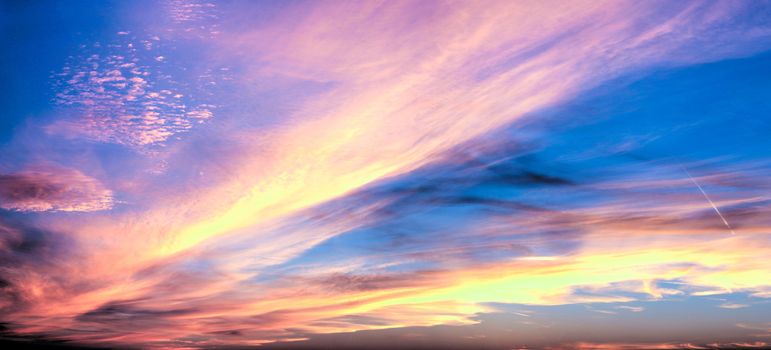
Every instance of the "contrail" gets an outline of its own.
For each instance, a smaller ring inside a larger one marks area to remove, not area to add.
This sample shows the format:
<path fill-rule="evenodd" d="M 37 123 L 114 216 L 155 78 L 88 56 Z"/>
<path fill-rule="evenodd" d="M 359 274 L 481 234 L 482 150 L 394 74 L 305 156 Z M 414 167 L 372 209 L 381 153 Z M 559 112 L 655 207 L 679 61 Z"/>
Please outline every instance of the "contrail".
<path fill-rule="evenodd" d="M 681 163 L 682 168 L 689 178 L 696 186 L 706 199 L 731 233 L 733 235 L 737 234 L 736 233 L 722 214 L 719 209 L 715 204 L 709 197 L 697 181 L 691 175 Z"/>

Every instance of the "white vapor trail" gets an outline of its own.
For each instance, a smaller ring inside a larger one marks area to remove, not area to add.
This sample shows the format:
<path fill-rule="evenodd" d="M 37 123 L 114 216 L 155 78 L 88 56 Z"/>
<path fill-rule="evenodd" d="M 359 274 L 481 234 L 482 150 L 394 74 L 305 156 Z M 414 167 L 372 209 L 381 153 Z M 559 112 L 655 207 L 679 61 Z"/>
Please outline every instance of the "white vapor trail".
<path fill-rule="evenodd" d="M 709 197 L 702 187 L 691 175 L 684 166 L 680 165 L 689 178 L 699 190 L 703 195 L 723 222 L 726 227 L 728 228 L 732 235 L 736 234 L 735 232 L 726 219 L 722 214 L 719 209 L 716 205 Z"/>

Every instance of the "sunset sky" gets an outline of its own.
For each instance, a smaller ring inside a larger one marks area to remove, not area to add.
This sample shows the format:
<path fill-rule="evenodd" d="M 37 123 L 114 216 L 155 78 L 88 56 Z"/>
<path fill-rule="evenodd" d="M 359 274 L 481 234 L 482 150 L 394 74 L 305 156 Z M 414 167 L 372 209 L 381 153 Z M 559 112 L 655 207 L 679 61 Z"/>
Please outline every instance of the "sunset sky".
<path fill-rule="evenodd" d="M 771 347 L 771 1 L 193 1 L 33 1 L 1 0 L 0 5 L 0 319 L 0 340 L 16 344 L 131 349 L 358 348 L 610 349 Z"/>

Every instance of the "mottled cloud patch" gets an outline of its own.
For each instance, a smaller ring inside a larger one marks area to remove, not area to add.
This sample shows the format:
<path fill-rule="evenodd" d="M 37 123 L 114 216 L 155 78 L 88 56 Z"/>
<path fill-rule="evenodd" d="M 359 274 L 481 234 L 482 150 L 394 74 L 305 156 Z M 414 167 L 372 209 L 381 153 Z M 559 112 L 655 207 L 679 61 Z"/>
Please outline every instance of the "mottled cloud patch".
<path fill-rule="evenodd" d="M 105 55 L 92 54 L 85 58 L 75 58 L 76 66 L 66 66 L 59 75 L 62 87 L 56 98 L 57 105 L 78 115 L 74 120 L 62 120 L 53 124 L 48 130 L 72 136 L 80 136 L 94 141 L 112 143 L 135 147 L 161 144 L 174 135 L 188 131 L 196 124 L 212 118 L 212 105 L 203 103 L 196 105 L 179 90 L 184 89 L 169 76 L 161 72 L 162 61 L 150 62 L 141 59 L 136 50 L 151 50 L 153 41 L 148 41 L 144 49 L 131 44 L 117 45 L 123 52 Z"/>
<path fill-rule="evenodd" d="M 191 55 L 178 49 L 179 40 L 152 34 L 134 34 L 129 31 L 120 31 L 109 41 L 80 46 L 81 54 L 69 57 L 68 62 L 61 71 L 53 75 L 54 87 L 57 91 L 54 101 L 63 112 L 73 117 L 59 120 L 48 127 L 48 132 L 100 142 L 118 144 L 138 149 L 163 145 L 174 136 L 189 131 L 196 125 L 213 118 L 215 106 L 208 91 L 224 78 L 222 68 L 197 66 L 195 60 L 186 57 Z M 201 14 L 212 6 L 206 6 L 185 10 L 186 6 L 175 5 L 169 15 L 174 22 L 183 22 L 195 26 L 197 18 L 203 16 L 208 20 L 213 20 Z"/>
<path fill-rule="evenodd" d="M 219 17 L 214 3 L 204 1 L 190 0 L 170 0 L 165 3 L 166 9 L 172 22 L 177 26 L 173 28 L 185 34 L 192 34 L 202 38 L 212 37 L 220 33 L 219 28 Z"/>
<path fill-rule="evenodd" d="M 0 174 L 0 208 L 7 210 L 23 212 L 42 212 L 51 211 L 84 212 L 97 211 L 110 209 L 114 204 L 113 193 L 97 180 L 73 169 L 69 169 L 50 167 L 39 167 L 31 170 L 9 174 Z"/>

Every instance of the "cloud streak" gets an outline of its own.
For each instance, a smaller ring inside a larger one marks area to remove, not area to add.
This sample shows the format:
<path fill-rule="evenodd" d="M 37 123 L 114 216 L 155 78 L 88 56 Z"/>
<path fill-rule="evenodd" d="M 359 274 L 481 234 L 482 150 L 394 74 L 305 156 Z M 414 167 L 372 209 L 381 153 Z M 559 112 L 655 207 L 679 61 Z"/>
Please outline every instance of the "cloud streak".
<path fill-rule="evenodd" d="M 662 303 L 695 303 L 714 297 L 729 299 L 694 306 L 697 311 L 715 310 L 721 325 L 757 321 L 768 290 L 769 252 L 769 164 L 758 124 L 741 130 L 732 119 L 738 106 L 754 106 L 743 120 L 751 124 L 766 112 L 751 92 L 716 93 L 722 85 L 745 78 L 756 91 L 765 91 L 762 83 L 748 78 L 767 68 L 762 57 L 724 66 L 710 62 L 754 55 L 769 47 L 769 27 L 752 3 L 597 2 L 589 4 L 527 2 L 245 3 L 217 4 L 171 1 L 139 20 L 132 10 L 97 43 L 89 43 L 52 77 L 55 96 L 48 116 L 30 120 L 26 133 L 37 136 L 0 149 L 4 168 L 18 169 L 38 158 L 65 165 L 0 174 L 2 266 L 3 320 L 11 333 L 105 346 L 155 348 L 245 347 L 281 341 L 340 339 L 323 335 L 357 331 L 410 337 L 416 326 L 461 330 L 467 345 L 509 330 L 475 332 L 504 310 L 519 326 L 544 336 L 556 329 L 580 335 L 575 326 L 554 321 L 580 317 L 626 319 L 641 336 L 620 340 L 607 330 L 595 338 L 574 336 L 560 344 L 534 338 L 526 345 L 590 347 L 597 343 L 672 345 L 635 321 Z M 766 341 L 733 326 L 719 341 Z M 701 344 L 710 324 L 697 324 L 686 341 Z M 718 147 L 706 142 L 726 127 Z M 704 67 L 694 78 L 685 66 Z"/>

